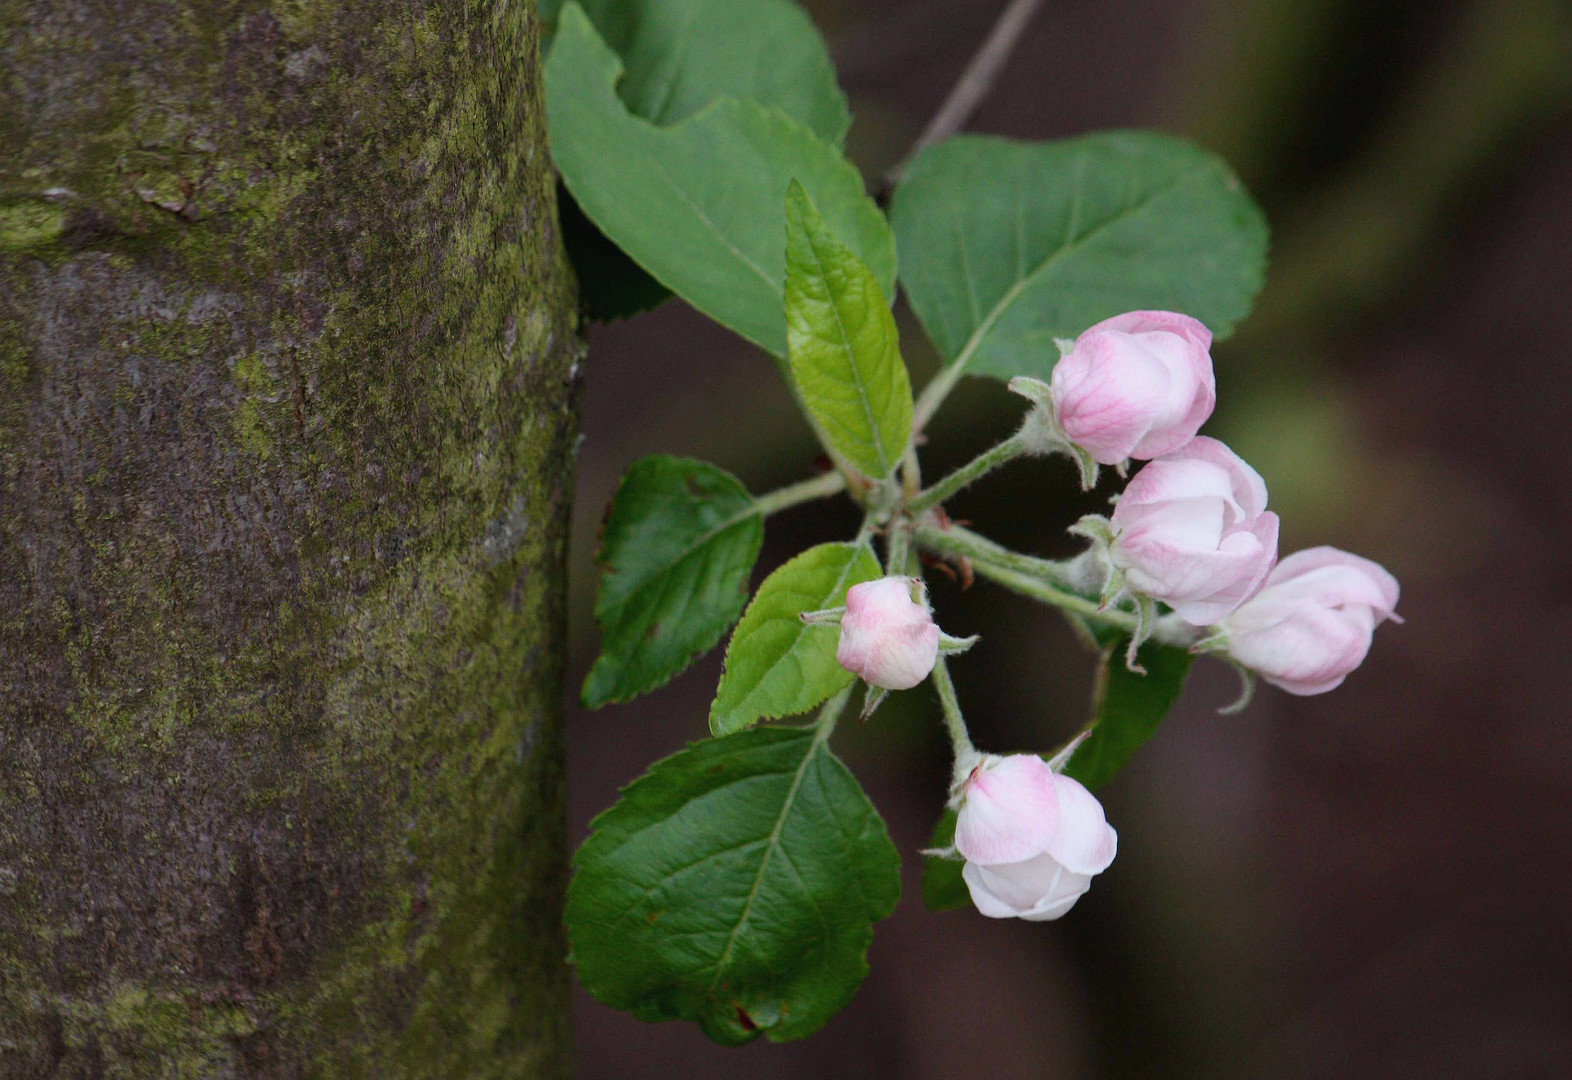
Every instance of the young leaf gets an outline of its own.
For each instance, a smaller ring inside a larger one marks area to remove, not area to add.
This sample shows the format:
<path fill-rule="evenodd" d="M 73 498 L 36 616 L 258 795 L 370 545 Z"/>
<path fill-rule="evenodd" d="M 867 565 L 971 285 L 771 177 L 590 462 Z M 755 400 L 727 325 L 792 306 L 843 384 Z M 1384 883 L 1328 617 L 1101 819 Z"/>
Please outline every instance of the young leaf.
<path fill-rule="evenodd" d="M 710 716 L 710 729 L 717 736 L 739 731 L 760 720 L 803 713 L 824 701 L 851 682 L 853 675 L 835 661 L 838 627 L 803 624 L 800 614 L 841 605 L 850 586 L 880 577 L 882 568 L 866 544 L 828 543 L 809 549 L 780 567 L 765 580 L 737 626 L 727 650 L 724 670 Z"/>
<path fill-rule="evenodd" d="M 967 906 L 970 902 L 970 894 L 962 874 L 963 862 L 958 858 L 945 858 L 929 855 L 924 858 L 921 882 L 922 895 L 926 906 L 932 911 L 947 911 Z M 936 824 L 928 846 L 933 849 L 944 849 L 953 845 L 957 818 L 956 810 L 946 809 Z"/>
<path fill-rule="evenodd" d="M 911 435 L 913 404 L 908 373 L 899 351 L 896 324 L 881 287 L 862 261 L 835 237 L 801 185 L 793 180 L 786 195 L 786 261 L 785 310 L 790 371 L 815 426 L 840 458 L 875 480 L 889 476 L 900 462 Z"/>
<path fill-rule="evenodd" d="M 662 126 L 676 123 L 722 97 L 746 98 L 777 109 L 814 131 L 821 139 L 839 146 L 850 124 L 850 115 L 825 43 L 807 13 L 793 0 L 577 0 L 581 8 L 605 43 L 619 56 L 625 70 L 618 94 L 631 113 Z M 565 5 L 563 0 L 541 0 L 542 21 L 555 30 Z"/>
<path fill-rule="evenodd" d="M 891 914 L 899 893 L 899 857 L 880 818 L 850 773 L 812 729 L 761 728 L 702 742 L 656 764 L 592 824 L 592 834 L 576 854 L 565 919 L 580 980 L 595 998 L 646 1021 L 693 1019 L 716 1042 L 739 1045 L 763 1034 L 774 1042 L 800 1038 L 816 1030 L 849 1001 L 864 977 L 873 923 Z"/>
<path fill-rule="evenodd" d="M 1077 748 L 1063 772 L 1092 790 L 1109 780 L 1153 734 L 1179 697 L 1193 657 L 1187 650 L 1147 641 L 1139 651 L 1138 660 L 1148 673 L 1143 676 L 1129 671 L 1124 660 L 1127 638 L 1104 652 L 1097 679 L 1091 735 Z"/>
<path fill-rule="evenodd" d="M 746 599 L 749 577 L 762 541 L 762 523 L 744 486 L 727 472 L 697 460 L 656 455 L 637 460 L 624 475 L 604 526 L 598 560 L 605 567 L 597 595 L 596 617 L 602 632 L 602 651 L 583 685 L 583 701 L 593 709 L 661 686 L 716 643 L 736 618 Z"/>
<path fill-rule="evenodd" d="M 695 307 L 782 359 L 786 354 L 784 304 L 784 195 L 793 176 L 809 191 L 833 231 L 869 265 L 886 296 L 893 296 L 894 246 L 888 226 L 864 190 L 861 177 L 832 144 L 778 110 L 747 99 L 719 98 L 673 125 L 660 127 L 630 112 L 614 91 L 623 67 L 576 3 L 564 7 L 546 69 L 547 108 L 552 154 L 564 181 L 587 216 L 640 266 Z"/>
<path fill-rule="evenodd" d="M 1263 281 L 1267 239 L 1264 217 L 1223 162 L 1186 141 L 1150 132 L 1122 131 L 1035 144 L 978 136 L 956 137 L 920 153 L 894 196 L 891 217 L 898 241 L 903 283 L 915 312 L 945 360 L 964 362 L 970 374 L 1048 377 L 1059 355 L 1054 338 L 1072 338 L 1099 320 L 1136 309 L 1167 309 L 1190 314 L 1222 338 L 1244 317 Z"/>

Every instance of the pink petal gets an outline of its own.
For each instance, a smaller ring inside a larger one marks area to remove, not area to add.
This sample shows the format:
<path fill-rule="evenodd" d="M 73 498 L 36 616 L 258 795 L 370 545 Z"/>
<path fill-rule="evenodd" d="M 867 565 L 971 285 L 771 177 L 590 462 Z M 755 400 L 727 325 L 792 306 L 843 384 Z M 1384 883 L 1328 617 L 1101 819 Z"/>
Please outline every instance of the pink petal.
<path fill-rule="evenodd" d="M 990 760 L 977 768 L 965 786 L 957 820 L 954 844 L 961 855 L 969 861 L 987 864 L 1020 862 L 1042 853 L 1050 843 L 1058 823 L 1058 803 L 1053 771 L 1037 755 L 1019 754 Z"/>
<path fill-rule="evenodd" d="M 1390 616 L 1399 601 L 1400 587 L 1396 578 L 1377 562 L 1328 546 L 1322 546 L 1296 552 L 1281 561 L 1267 580 L 1267 587 L 1274 589 L 1291 584 L 1322 598 L 1323 602 L 1339 604 L 1356 603 L 1368 605 L 1377 613 L 1378 622 Z"/>
<path fill-rule="evenodd" d="M 1158 331 L 1183 335 L 1200 345 L 1204 349 L 1209 349 L 1213 339 L 1211 332 L 1203 323 L 1189 316 L 1174 312 L 1154 310 L 1141 310 L 1124 313 L 1104 320 L 1083 331 L 1083 335 L 1101 331 L 1113 331 L 1130 334 Z"/>
<path fill-rule="evenodd" d="M 1079 339 L 1073 351 L 1056 365 L 1051 381 L 1058 408 L 1058 421 L 1067 436 L 1101 463 L 1112 465 L 1124 460 L 1149 428 L 1151 418 L 1169 391 L 1170 376 L 1159 358 L 1136 346 L 1122 335 L 1087 333 Z"/>
<path fill-rule="evenodd" d="M 1223 469 L 1231 478 L 1233 498 L 1241 507 L 1246 518 L 1252 518 L 1264 511 L 1267 504 L 1267 488 L 1258 472 L 1220 441 L 1206 436 L 1197 436 L 1179 449 L 1157 460 L 1161 462 L 1192 461 L 1209 463 Z"/>

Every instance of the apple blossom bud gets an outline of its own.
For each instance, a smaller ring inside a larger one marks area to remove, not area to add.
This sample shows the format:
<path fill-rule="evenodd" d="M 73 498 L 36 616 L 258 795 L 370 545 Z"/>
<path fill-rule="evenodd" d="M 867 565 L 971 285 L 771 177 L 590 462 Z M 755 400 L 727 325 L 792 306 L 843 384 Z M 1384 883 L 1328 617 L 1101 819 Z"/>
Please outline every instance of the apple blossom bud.
<path fill-rule="evenodd" d="M 1128 458 L 1151 459 L 1178 449 L 1192 440 L 1215 406 L 1215 383 L 1209 349 L 1213 335 L 1202 323 L 1185 315 L 1161 311 L 1135 311 L 1107 319 L 1084 331 L 1054 368 L 1051 378 L 1057 424 L 1065 436 L 1103 465 L 1114 465 Z"/>
<path fill-rule="evenodd" d="M 1261 476 L 1220 441 L 1198 436 L 1180 449 L 1149 463 L 1136 474 L 1120 497 L 1109 522 L 1114 533 L 1109 555 L 1130 590 L 1168 603 L 1181 619 L 1193 625 L 1209 625 L 1226 616 L 1256 592 L 1275 563 L 1278 532 L 1278 516 L 1265 510 L 1267 492 Z"/>
<path fill-rule="evenodd" d="M 1289 693 L 1305 696 L 1328 691 L 1338 686 L 1367 656 L 1375 626 L 1393 615 L 1400 591 L 1397 580 L 1378 563 L 1329 547 L 1319 547 L 1295 553 L 1282 561 L 1268 576 L 1263 589 L 1219 624 L 1228 656 Z"/>
<path fill-rule="evenodd" d="M 1100 803 L 1082 784 L 1056 772 L 1039 757 L 1025 754 L 986 758 L 964 782 L 955 833 L 955 850 L 966 860 L 962 873 L 975 905 L 983 915 L 994 918 L 1018 917 L 1031 921 L 1053 920 L 1065 914 L 1089 887 L 1092 877 L 1106 869 L 1116 854 L 1117 834 L 1106 822 Z"/>
<path fill-rule="evenodd" d="M 913 601 L 911 593 L 915 580 L 897 575 L 855 585 L 847 593 L 836 661 L 874 686 L 891 690 L 909 689 L 921 683 L 933 669 L 939 652 L 940 632 L 926 606 Z"/>

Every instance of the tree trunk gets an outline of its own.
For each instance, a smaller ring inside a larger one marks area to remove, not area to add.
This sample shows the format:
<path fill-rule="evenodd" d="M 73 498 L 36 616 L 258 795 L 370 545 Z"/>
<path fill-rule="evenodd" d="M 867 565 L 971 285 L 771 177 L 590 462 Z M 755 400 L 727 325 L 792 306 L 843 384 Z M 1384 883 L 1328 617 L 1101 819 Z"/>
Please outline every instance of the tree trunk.
<path fill-rule="evenodd" d="M 565 946 L 558 911 L 565 878 L 560 721 L 565 543 L 577 422 L 574 290 L 560 251 L 545 138 L 533 0 L 0 0 L 0 1078 L 554 1077 L 567 1075 Z"/>

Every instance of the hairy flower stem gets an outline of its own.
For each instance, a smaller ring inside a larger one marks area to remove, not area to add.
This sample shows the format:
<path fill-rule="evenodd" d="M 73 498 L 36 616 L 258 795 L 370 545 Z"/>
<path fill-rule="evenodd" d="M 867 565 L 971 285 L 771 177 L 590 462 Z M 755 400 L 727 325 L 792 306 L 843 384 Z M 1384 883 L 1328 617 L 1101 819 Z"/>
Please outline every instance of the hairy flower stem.
<path fill-rule="evenodd" d="M 930 677 L 939 696 L 947 731 L 951 740 L 955 758 L 953 777 L 953 785 L 958 787 L 966 778 L 981 758 L 970 738 L 960 708 L 954 685 L 948 672 L 945 658 L 941 655 L 935 664 Z"/>
<path fill-rule="evenodd" d="M 1137 631 L 1139 619 L 1135 613 L 1117 608 L 1099 609 L 1099 601 L 1057 588 L 1035 577 L 976 559 L 973 566 L 977 574 L 1014 591 L 1090 621 L 1102 623 L 1133 634 Z M 1196 642 L 1202 631 L 1184 622 L 1171 613 L 1152 621 L 1147 639 L 1174 646 L 1188 648 Z"/>
<path fill-rule="evenodd" d="M 1029 452 L 1030 438 L 1023 432 L 1018 432 L 945 477 L 907 502 L 908 511 L 915 514 L 938 505 L 991 471 Z"/>
<path fill-rule="evenodd" d="M 917 525 L 914 534 L 919 546 L 939 554 L 964 557 L 976 563 L 1006 569 L 1069 589 L 1095 589 L 1098 583 L 1080 580 L 1087 576 L 1086 568 L 1080 560 L 1057 562 L 1015 552 L 985 537 L 959 526 L 941 529 L 930 525 Z"/>
<path fill-rule="evenodd" d="M 746 513 L 767 516 L 805 502 L 828 497 L 843 491 L 846 487 L 846 478 L 840 471 L 831 471 L 817 477 L 778 489 L 765 495 L 756 497 Z"/>
<path fill-rule="evenodd" d="M 903 499 L 908 502 L 917 496 L 921 487 L 921 469 L 915 440 L 908 443 L 901 467 L 901 476 Z"/>
<path fill-rule="evenodd" d="M 1098 600 L 1079 595 L 1054 586 L 1033 575 L 1027 574 L 981 559 L 973 559 L 973 565 L 977 574 L 1019 593 L 1077 615 L 1134 633 L 1138 620 L 1134 613 L 1114 608 L 1100 609 Z"/>
<path fill-rule="evenodd" d="M 904 516 L 899 516 L 890 524 L 887 541 L 886 574 L 893 576 L 903 576 L 907 573 L 913 525 L 910 519 Z"/>

